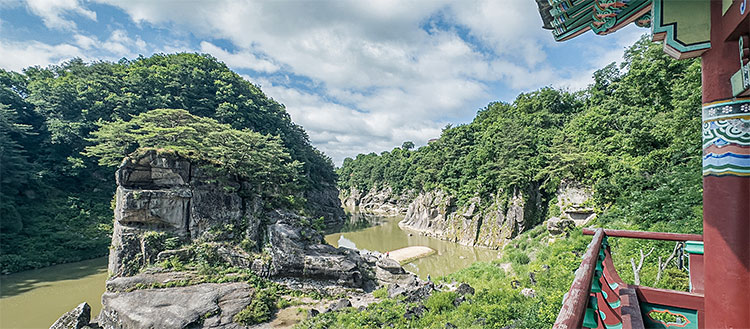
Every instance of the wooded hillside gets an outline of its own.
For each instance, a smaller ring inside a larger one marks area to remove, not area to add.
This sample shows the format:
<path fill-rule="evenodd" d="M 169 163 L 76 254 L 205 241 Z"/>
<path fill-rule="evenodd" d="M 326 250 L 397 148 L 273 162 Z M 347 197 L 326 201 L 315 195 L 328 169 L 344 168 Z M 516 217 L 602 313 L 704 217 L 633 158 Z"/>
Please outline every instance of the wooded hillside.
<path fill-rule="evenodd" d="M 103 255 L 107 253 L 112 220 L 110 205 L 115 186 L 113 176 L 119 158 L 143 146 L 136 140 L 124 140 L 135 126 L 150 122 L 152 131 L 140 130 L 146 134 L 163 135 L 162 127 L 154 122 L 171 118 L 163 113 L 148 112 L 157 109 L 178 109 L 187 111 L 196 121 L 210 120 L 214 140 L 238 137 L 245 142 L 255 141 L 271 148 L 266 150 L 290 161 L 280 160 L 273 170 L 286 168 L 289 180 L 302 192 L 336 184 L 331 160 L 312 146 L 303 128 L 292 122 L 283 105 L 264 95 L 258 87 L 248 82 L 211 56 L 184 53 L 137 58 L 131 61 L 85 63 L 78 59 L 47 68 L 31 67 L 20 73 L 0 70 L 0 212 L 3 216 L 0 231 L 0 267 L 5 273 Z M 183 142 L 197 136 L 186 136 L 187 130 L 170 132 Z M 234 161 L 234 165 L 262 168 L 260 163 Z M 211 157 L 229 156 L 213 144 Z M 95 135 L 91 133 L 101 128 L 105 131 Z"/>

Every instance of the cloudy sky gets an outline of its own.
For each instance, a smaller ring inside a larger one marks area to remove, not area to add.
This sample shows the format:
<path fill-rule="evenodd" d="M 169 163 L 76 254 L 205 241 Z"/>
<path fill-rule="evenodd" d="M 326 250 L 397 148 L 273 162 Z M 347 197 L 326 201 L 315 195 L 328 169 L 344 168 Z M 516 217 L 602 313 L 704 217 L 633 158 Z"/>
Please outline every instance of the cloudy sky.
<path fill-rule="evenodd" d="M 28 66 L 56 64 L 77 57 L 87 60 L 115 60 L 156 53 L 191 52 L 210 53 L 251 82 L 260 85 L 265 93 L 285 105 L 294 120 L 307 130 L 313 143 L 340 164 L 343 159 L 357 154 L 389 150 L 407 140 L 423 146 L 428 139 L 437 137 L 444 125 L 469 122 L 480 109 L 492 101 L 512 101 L 518 93 L 551 86 L 576 90 L 590 84 L 593 71 L 611 62 L 621 60 L 624 49 L 648 31 L 631 26 L 605 38 L 590 33 L 564 43 L 555 43 L 549 31 L 543 30 L 534 0 L 443 0 L 401 1 L 389 0 L 282 1 L 88 0 L 0 0 L 0 68 L 19 71 Z"/>

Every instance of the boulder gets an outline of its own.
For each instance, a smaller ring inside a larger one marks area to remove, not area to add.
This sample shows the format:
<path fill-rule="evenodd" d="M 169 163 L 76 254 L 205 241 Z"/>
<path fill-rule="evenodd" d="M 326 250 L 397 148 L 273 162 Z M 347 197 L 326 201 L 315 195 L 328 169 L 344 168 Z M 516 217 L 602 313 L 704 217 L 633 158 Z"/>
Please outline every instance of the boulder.
<path fill-rule="evenodd" d="M 453 299 L 453 305 L 456 307 L 460 306 L 465 300 L 466 302 L 466 297 L 462 295 L 460 295 Z"/>
<path fill-rule="evenodd" d="M 348 307 L 352 307 L 352 305 L 351 301 L 345 298 L 341 298 L 343 299 L 340 299 L 335 302 L 331 303 L 328 307 L 324 312 L 325 313 L 338 311 Z"/>
<path fill-rule="evenodd" d="M 408 308 L 404 314 L 404 318 L 408 320 L 417 319 L 421 317 L 426 311 L 427 313 L 427 308 L 423 305 L 421 304 L 416 306 Z"/>
<path fill-rule="evenodd" d="M 574 227 L 575 227 L 575 223 L 571 220 L 566 218 L 552 217 L 547 222 L 547 229 L 550 235 L 558 235 L 563 234 Z"/>
<path fill-rule="evenodd" d="M 462 283 L 457 287 L 456 292 L 457 294 L 461 295 L 472 294 L 472 296 L 475 292 L 475 289 L 468 284 L 466 283 Z"/>
<path fill-rule="evenodd" d="M 334 280 L 340 284 L 353 287 L 364 287 L 369 279 L 364 274 L 365 263 L 356 251 L 349 251 L 344 248 L 339 249 L 318 242 L 323 240 L 319 233 L 307 227 L 293 226 L 281 220 L 268 227 L 269 240 L 272 246 L 272 275 L 282 275 L 286 277 L 302 277 L 323 280 Z"/>
<path fill-rule="evenodd" d="M 152 328 L 233 328 L 239 327 L 232 320 L 234 316 L 252 302 L 253 289 L 247 283 L 226 283 L 220 284 L 207 283 L 192 286 L 162 289 L 144 289 L 118 293 L 106 292 L 102 297 L 103 309 L 97 321 L 105 328 L 129 329 Z"/>
<path fill-rule="evenodd" d="M 81 329 L 89 326 L 90 320 L 90 315 L 91 309 L 89 305 L 85 302 L 80 304 L 72 310 L 62 315 L 49 329 Z"/>
<path fill-rule="evenodd" d="M 397 284 L 392 284 L 388 286 L 388 294 L 389 298 L 394 298 L 399 296 L 403 296 L 406 302 L 418 302 L 426 299 L 436 290 L 434 283 L 419 280 L 418 278 L 409 283 L 401 285 Z"/>
<path fill-rule="evenodd" d="M 416 276 L 405 271 L 397 261 L 389 258 L 382 257 L 375 263 L 375 278 L 382 284 L 395 284 L 404 285 L 404 286 L 413 284 L 417 280 Z"/>

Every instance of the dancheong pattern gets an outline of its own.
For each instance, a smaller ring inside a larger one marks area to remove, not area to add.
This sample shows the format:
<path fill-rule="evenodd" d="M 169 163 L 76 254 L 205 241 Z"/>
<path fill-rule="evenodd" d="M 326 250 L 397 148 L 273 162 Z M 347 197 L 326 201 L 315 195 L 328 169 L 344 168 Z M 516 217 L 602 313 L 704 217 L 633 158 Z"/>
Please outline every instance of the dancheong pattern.
<path fill-rule="evenodd" d="M 728 101 L 718 102 L 704 105 L 703 110 L 703 175 L 723 176 L 727 175 L 738 176 L 750 176 L 750 99 L 739 99 Z"/>

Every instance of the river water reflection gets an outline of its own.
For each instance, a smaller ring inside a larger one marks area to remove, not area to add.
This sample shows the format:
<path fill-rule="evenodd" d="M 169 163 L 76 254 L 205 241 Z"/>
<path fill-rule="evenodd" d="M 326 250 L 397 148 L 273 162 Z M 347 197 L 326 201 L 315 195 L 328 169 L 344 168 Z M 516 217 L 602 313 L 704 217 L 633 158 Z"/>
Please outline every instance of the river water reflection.
<path fill-rule="evenodd" d="M 336 247 L 344 247 L 372 251 L 385 252 L 409 246 L 426 246 L 438 251 L 434 255 L 419 259 L 404 266 L 405 269 L 410 271 L 425 279 L 428 274 L 435 278 L 439 276 L 446 275 L 467 267 L 478 261 L 490 261 L 498 259 L 499 251 L 480 247 L 471 247 L 420 235 L 419 233 L 401 229 L 397 224 L 403 217 L 381 217 L 354 215 L 355 226 L 364 227 L 350 231 L 326 235 L 325 239 L 330 244 Z M 366 228 L 367 224 L 375 225 Z"/>

